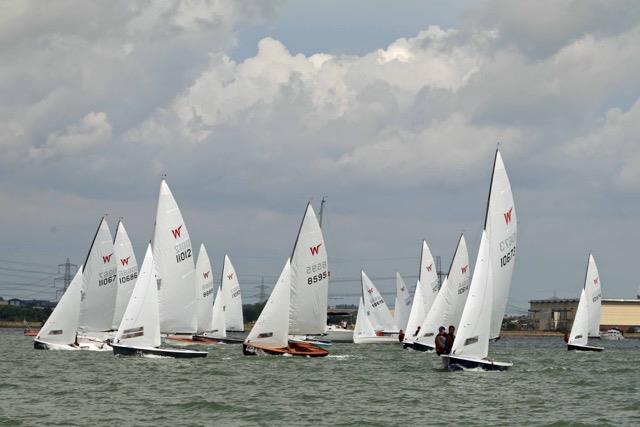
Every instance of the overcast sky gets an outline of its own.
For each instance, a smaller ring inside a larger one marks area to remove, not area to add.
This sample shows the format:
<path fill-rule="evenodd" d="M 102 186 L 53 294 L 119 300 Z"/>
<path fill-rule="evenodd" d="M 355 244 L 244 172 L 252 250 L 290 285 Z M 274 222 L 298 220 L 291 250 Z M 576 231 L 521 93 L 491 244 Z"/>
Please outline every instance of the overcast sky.
<path fill-rule="evenodd" d="M 51 276 L 26 270 L 49 272 L 67 257 L 79 265 L 84 259 L 101 214 L 107 213 L 113 231 L 118 217 L 123 217 L 140 259 L 152 232 L 160 176 L 164 173 L 180 205 L 194 245 L 204 242 L 218 271 L 225 251 L 236 265 L 246 299 L 250 300 L 262 275 L 270 288 L 292 247 L 307 200 L 328 196 L 325 230 L 332 273 L 331 295 L 358 293 L 358 278 L 361 267 L 373 278 L 393 277 L 397 269 L 414 288 L 422 237 L 447 268 L 460 231 L 466 234 L 472 259 L 476 259 L 494 153 L 498 141 L 512 183 L 519 222 L 518 254 L 508 311 L 526 309 L 529 298 L 578 297 L 589 251 L 593 251 L 602 277 L 603 297 L 635 297 L 640 281 L 637 276 L 640 196 L 640 1 L 466 1 L 352 2 L 222 1 L 151 2 L 113 1 L 17 1 L 0 0 L 0 224 L 0 296 L 52 297 Z M 393 291 L 393 280 L 377 280 L 382 292 Z M 332 298 L 330 304 L 356 303 L 356 297 Z M 17 284 L 37 281 L 36 287 Z"/>

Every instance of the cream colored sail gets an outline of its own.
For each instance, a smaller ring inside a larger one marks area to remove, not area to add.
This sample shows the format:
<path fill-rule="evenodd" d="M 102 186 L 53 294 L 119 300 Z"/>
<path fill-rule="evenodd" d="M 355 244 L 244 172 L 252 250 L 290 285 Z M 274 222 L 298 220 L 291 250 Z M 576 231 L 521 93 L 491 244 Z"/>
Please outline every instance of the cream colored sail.
<path fill-rule="evenodd" d="M 421 326 L 434 301 L 440 287 L 435 262 L 430 250 L 425 240 L 423 240 L 421 252 L 419 278 L 417 282 L 410 313 L 406 328 L 405 341 L 410 342 L 416 338 L 416 334 L 417 328 Z"/>
<path fill-rule="evenodd" d="M 195 276 L 198 295 L 197 312 L 198 333 L 201 333 L 212 330 L 213 302 L 214 304 L 213 295 L 214 291 L 213 278 L 213 273 L 209 257 L 204 244 L 201 244 L 196 265 L 196 272 Z"/>
<path fill-rule="evenodd" d="M 240 286 L 236 271 L 228 256 L 225 254 L 222 275 L 222 288 L 224 305 L 226 328 L 227 331 L 244 331 L 244 324 L 241 291 Z"/>
<path fill-rule="evenodd" d="M 580 299 L 570 334 L 568 344 L 582 346 L 586 346 L 588 342 L 589 326 L 589 303 L 584 287 L 581 291 Z"/>
<path fill-rule="evenodd" d="M 133 291 L 138 274 L 138 267 L 132 244 L 122 221 L 119 221 L 116 231 L 114 242 L 114 256 L 116 260 L 117 276 L 117 294 L 112 325 L 112 330 L 117 330 L 121 321 L 130 297 Z"/>
<path fill-rule="evenodd" d="M 82 282 L 82 265 L 78 270 L 55 308 L 37 335 L 36 339 L 45 343 L 65 345 L 71 345 L 75 343 L 80 309 L 80 305 Z"/>
<path fill-rule="evenodd" d="M 216 295 L 215 301 L 213 305 L 212 314 L 211 328 L 209 330 L 211 335 L 223 338 L 227 336 L 226 331 L 226 321 L 225 300 L 224 302 L 225 295 L 222 291 L 222 287 L 218 287 L 218 291 Z"/>
<path fill-rule="evenodd" d="M 409 316 L 412 302 L 410 294 L 401 276 L 397 271 L 396 276 L 396 296 L 394 310 L 394 320 L 396 325 L 399 330 L 406 331 Z"/>
<path fill-rule="evenodd" d="M 601 285 L 599 273 L 593 256 L 590 253 L 586 274 L 584 287 L 588 302 L 589 331 L 588 334 L 589 337 L 600 337 L 600 318 L 602 294 L 601 289 Z"/>

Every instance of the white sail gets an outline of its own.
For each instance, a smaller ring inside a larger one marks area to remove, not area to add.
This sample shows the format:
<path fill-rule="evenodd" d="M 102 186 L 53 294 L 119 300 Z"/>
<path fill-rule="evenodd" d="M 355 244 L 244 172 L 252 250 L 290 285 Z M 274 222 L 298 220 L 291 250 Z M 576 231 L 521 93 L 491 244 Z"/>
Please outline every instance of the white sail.
<path fill-rule="evenodd" d="M 239 283 L 235 269 L 231 262 L 229 257 L 225 254 L 222 272 L 222 288 L 224 305 L 226 328 L 227 331 L 244 331 L 244 321 L 243 317 L 241 292 Z"/>
<path fill-rule="evenodd" d="M 365 312 L 371 325 L 375 331 L 386 332 L 398 332 L 397 328 L 387 305 L 376 287 L 363 270 L 361 276 L 362 292 Z"/>
<path fill-rule="evenodd" d="M 361 296 L 359 303 L 356 321 L 354 329 L 354 342 L 357 342 L 358 338 L 363 337 L 370 337 L 375 336 L 376 332 L 371 324 L 367 315 L 363 298 Z"/>
<path fill-rule="evenodd" d="M 289 323 L 290 288 L 291 272 L 291 267 L 290 260 L 287 260 L 278 280 L 258 319 L 245 340 L 245 344 L 258 344 L 274 348 L 288 347 Z"/>
<path fill-rule="evenodd" d="M 103 216 L 100 223 L 85 262 L 82 275 L 83 279 L 80 314 L 78 329 L 84 332 L 110 331 L 112 327 L 117 290 L 117 271 L 112 237 L 106 220 Z"/>
<path fill-rule="evenodd" d="M 112 325 L 112 329 L 117 331 L 130 297 L 133 291 L 138 274 L 138 267 L 137 262 L 130 239 L 121 220 L 117 227 L 114 242 L 114 255 L 116 260 L 117 276 L 117 294 Z"/>
<path fill-rule="evenodd" d="M 308 203 L 294 247 L 291 259 L 291 297 L 289 331 L 291 335 L 302 335 L 323 334 L 326 327 L 327 313 L 329 273 L 327 255 L 322 231 L 311 203 Z"/>
<path fill-rule="evenodd" d="M 517 217 L 510 184 L 500 152 L 496 151 L 494 166 L 485 221 L 485 229 L 490 246 L 490 256 L 492 272 L 494 283 L 494 300 L 491 327 L 491 338 L 499 337 L 509 293 L 515 261 L 517 234 Z"/>
<path fill-rule="evenodd" d="M 194 333 L 197 329 L 197 293 L 195 283 L 195 270 L 192 246 L 188 231 L 178 206 L 166 182 L 162 179 L 159 194 L 154 234 L 152 243 L 154 260 L 160 281 L 159 292 L 160 322 L 162 332 L 171 333 Z"/>
<path fill-rule="evenodd" d="M 204 244 L 201 244 L 196 264 L 196 271 L 195 278 L 198 295 L 197 314 L 197 331 L 201 333 L 212 330 L 213 300 L 214 287 L 213 282 L 213 274 L 209 257 Z"/>
<path fill-rule="evenodd" d="M 411 307 L 411 296 L 400 274 L 397 271 L 396 276 L 396 295 L 394 311 L 394 319 L 397 329 L 405 331 L 406 329 Z"/>
<path fill-rule="evenodd" d="M 457 329 L 459 325 L 462 314 L 469 291 L 470 283 L 469 258 L 466 242 L 463 235 L 461 235 L 453 257 L 449 273 L 445 282 L 436 297 L 435 301 L 421 326 L 421 330 L 417 341 L 435 347 L 435 338 L 441 325 L 447 328 L 452 325 Z"/>
<path fill-rule="evenodd" d="M 35 339 L 46 343 L 71 345 L 75 343 L 80 309 L 80 305 L 82 282 L 82 265 L 78 270 L 58 303 L 40 331 Z"/>
<path fill-rule="evenodd" d="M 464 308 L 451 353 L 455 355 L 472 357 L 482 359 L 487 357 L 493 301 L 493 283 L 489 258 L 489 243 L 487 234 L 483 231 L 478 255 L 468 296 Z"/>
<path fill-rule="evenodd" d="M 123 345 L 143 347 L 159 347 L 161 343 L 160 332 L 157 281 L 151 245 L 148 245 L 140 271 L 133 291 L 121 322 L 114 339 L 115 342 Z"/>
<path fill-rule="evenodd" d="M 588 341 L 589 327 L 589 307 L 588 298 L 584 288 L 583 287 L 581 294 L 577 310 L 574 319 L 568 342 L 568 344 L 575 345 L 586 346 Z"/>
<path fill-rule="evenodd" d="M 588 302 L 588 308 L 589 328 L 588 337 L 600 337 L 600 317 L 602 293 L 601 292 L 601 284 L 598 270 L 593 256 L 590 253 L 587 269 L 584 286 Z"/>
<path fill-rule="evenodd" d="M 222 292 L 222 287 L 219 287 L 216 296 L 212 311 L 211 327 L 208 329 L 211 333 L 211 335 L 222 338 L 226 337 L 226 313 L 225 309 L 224 292 Z"/>
<path fill-rule="evenodd" d="M 408 321 L 406 328 L 405 341 L 413 341 L 417 328 L 421 326 L 427 314 L 431 307 L 440 287 L 434 259 L 428 246 L 424 239 L 422 245 L 420 264 L 419 276 Z"/>

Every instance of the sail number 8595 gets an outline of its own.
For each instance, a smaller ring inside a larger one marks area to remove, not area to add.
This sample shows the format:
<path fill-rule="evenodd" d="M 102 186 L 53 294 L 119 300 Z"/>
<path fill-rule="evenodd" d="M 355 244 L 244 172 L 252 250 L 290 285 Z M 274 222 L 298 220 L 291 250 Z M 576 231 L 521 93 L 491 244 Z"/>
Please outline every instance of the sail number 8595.
<path fill-rule="evenodd" d="M 329 276 L 329 272 L 327 270 L 316 275 L 308 277 L 307 281 L 309 286 L 310 285 L 311 285 L 319 282 L 325 279 Z"/>

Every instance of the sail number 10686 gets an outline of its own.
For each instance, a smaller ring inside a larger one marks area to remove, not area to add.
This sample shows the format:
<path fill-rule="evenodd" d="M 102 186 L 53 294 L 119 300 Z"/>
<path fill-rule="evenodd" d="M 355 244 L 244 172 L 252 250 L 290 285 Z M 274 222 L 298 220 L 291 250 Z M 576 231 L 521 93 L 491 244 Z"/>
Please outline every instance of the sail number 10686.
<path fill-rule="evenodd" d="M 515 246 L 503 256 L 500 259 L 500 263 L 501 267 L 505 267 L 515 256 L 515 251 L 516 247 Z"/>

